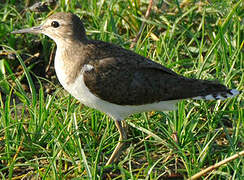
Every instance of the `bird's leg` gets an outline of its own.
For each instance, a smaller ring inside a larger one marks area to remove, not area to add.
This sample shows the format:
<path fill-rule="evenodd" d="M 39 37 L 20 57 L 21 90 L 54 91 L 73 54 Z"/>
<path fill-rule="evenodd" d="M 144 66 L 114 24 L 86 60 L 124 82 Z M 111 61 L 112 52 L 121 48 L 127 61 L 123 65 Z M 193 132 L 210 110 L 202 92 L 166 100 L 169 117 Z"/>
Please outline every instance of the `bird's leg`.
<path fill-rule="evenodd" d="M 127 139 L 126 130 L 125 131 L 126 127 L 126 125 L 125 127 L 126 122 L 118 121 L 120 120 L 115 120 L 115 124 L 118 130 L 120 135 L 118 144 L 117 145 L 109 159 L 106 164 L 107 165 L 108 165 L 114 162 L 119 156 L 121 152 L 121 148 L 124 146 L 125 142 L 123 142 Z"/>

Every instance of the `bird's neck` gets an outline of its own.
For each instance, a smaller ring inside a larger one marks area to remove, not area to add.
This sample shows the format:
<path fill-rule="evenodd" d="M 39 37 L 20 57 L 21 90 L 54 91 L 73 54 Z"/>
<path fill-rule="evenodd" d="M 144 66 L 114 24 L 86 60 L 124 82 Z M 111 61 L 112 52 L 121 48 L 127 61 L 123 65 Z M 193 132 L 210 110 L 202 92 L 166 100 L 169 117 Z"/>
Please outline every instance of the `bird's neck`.
<path fill-rule="evenodd" d="M 77 77 L 80 73 L 81 68 L 84 63 L 83 62 L 84 57 L 82 55 L 83 48 L 84 46 L 82 43 L 73 41 L 72 43 L 58 43 L 56 52 L 54 66 L 55 64 L 55 70 L 57 74 L 59 80 L 64 87 L 66 85 L 64 84 L 69 84 L 74 82 Z"/>
<path fill-rule="evenodd" d="M 87 44 L 88 40 L 85 36 L 84 39 L 78 38 L 72 36 L 68 36 L 69 37 L 56 38 L 51 38 L 54 39 L 54 40 L 57 45 L 57 47 L 63 47 L 61 48 L 65 47 L 65 49 L 67 49 L 71 48 L 75 46 L 82 46 Z"/>

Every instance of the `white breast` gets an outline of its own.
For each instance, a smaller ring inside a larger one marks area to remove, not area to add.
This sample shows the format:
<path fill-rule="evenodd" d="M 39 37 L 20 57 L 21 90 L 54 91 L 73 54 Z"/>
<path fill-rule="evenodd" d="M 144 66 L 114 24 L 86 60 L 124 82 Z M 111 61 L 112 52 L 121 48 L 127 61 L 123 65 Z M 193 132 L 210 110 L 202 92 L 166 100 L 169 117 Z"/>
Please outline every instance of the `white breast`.
<path fill-rule="evenodd" d="M 81 72 L 80 74 L 74 83 L 69 86 L 66 90 L 82 103 L 88 106 L 99 110 L 118 120 L 122 120 L 128 116 L 135 113 L 150 111 L 155 110 L 162 111 L 162 110 L 166 111 L 175 109 L 175 105 L 177 102 L 177 100 L 171 101 L 161 101 L 163 102 L 135 106 L 137 105 L 128 105 L 124 106 L 111 103 L 103 100 L 91 93 L 84 83 L 83 76 Z"/>
<path fill-rule="evenodd" d="M 83 79 L 83 72 L 85 72 L 93 69 L 94 68 L 90 65 L 85 65 L 74 82 L 69 84 L 67 82 L 68 77 L 66 73 L 65 75 L 64 68 L 65 64 L 63 62 L 60 56 L 57 54 L 59 54 L 57 51 L 56 55 L 55 60 L 54 66 L 55 64 L 55 70 L 57 74 L 58 79 L 65 90 L 66 90 L 73 96 L 85 105 L 96 109 L 106 113 L 107 114 L 117 120 L 122 120 L 128 116 L 135 113 L 150 111 L 154 110 L 161 111 L 175 110 L 175 105 L 178 101 L 177 100 L 167 101 L 163 101 L 156 103 L 149 104 L 143 105 L 126 105 L 124 106 L 111 103 L 103 100 L 91 93 L 89 89 L 86 86 Z"/>

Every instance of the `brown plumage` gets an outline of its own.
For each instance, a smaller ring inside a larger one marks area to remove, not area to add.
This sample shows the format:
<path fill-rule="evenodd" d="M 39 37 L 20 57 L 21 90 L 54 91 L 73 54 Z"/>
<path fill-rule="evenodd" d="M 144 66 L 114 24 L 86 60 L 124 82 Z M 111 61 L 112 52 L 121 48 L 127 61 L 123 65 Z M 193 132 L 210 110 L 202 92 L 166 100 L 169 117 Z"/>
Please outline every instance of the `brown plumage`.
<path fill-rule="evenodd" d="M 154 62 L 131 51 L 123 49 L 117 46 L 99 41 L 89 41 L 86 45 L 85 51 L 87 54 L 87 59 L 90 59 L 85 63 L 91 65 L 95 68 L 90 71 L 84 73 L 84 82 L 91 92 L 103 100 L 120 105 L 139 105 L 153 103 L 161 101 L 173 100 L 191 98 L 199 96 L 205 96 L 211 94 L 216 97 L 219 94 L 224 94 L 228 93 L 231 94 L 230 90 L 223 85 L 210 81 L 191 79 L 183 77 L 155 62 Z"/>
<path fill-rule="evenodd" d="M 65 89 L 81 102 L 89 106 L 104 112 L 114 119 L 120 134 L 119 142 L 107 163 L 107 165 L 115 161 L 119 154 L 126 138 L 126 134 L 122 125 L 121 121 L 129 115 L 134 113 L 155 110 L 172 110 L 178 100 L 189 98 L 200 99 L 224 99 L 228 97 L 233 97 L 239 94 L 239 91 L 229 89 L 223 85 L 214 82 L 187 78 L 177 74 L 171 70 L 149 59 L 115 45 L 105 42 L 93 40 L 89 40 L 85 34 L 85 30 L 81 21 L 76 15 L 69 13 L 56 13 L 48 18 L 41 26 L 15 31 L 12 33 L 42 33 L 53 39 L 57 45 L 57 50 L 55 58 L 55 69 L 59 80 Z"/>

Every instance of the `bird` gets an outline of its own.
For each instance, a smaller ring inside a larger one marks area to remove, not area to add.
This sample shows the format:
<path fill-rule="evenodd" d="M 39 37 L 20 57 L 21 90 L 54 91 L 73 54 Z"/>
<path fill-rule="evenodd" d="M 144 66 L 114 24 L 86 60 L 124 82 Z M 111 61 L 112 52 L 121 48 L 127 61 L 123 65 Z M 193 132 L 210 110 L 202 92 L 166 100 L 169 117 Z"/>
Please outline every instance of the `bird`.
<path fill-rule="evenodd" d="M 32 33 L 37 34 L 41 33 L 49 37 L 55 41 L 57 48 L 55 56 L 54 65 L 57 77 L 63 88 L 83 104 L 87 106 L 103 112 L 113 119 L 119 132 L 119 138 L 118 143 L 106 164 L 108 165 L 116 162 L 121 152 L 126 140 L 127 136 L 124 124 L 126 118 L 132 114 L 136 113 L 152 111 L 166 111 L 175 110 L 177 102 L 186 99 L 221 100 L 237 96 L 241 92 L 235 89 L 230 89 L 220 83 L 213 81 L 188 78 L 178 74 L 173 71 L 150 59 L 142 56 L 132 51 L 111 43 L 98 40 L 93 40 L 88 38 L 83 24 L 80 18 L 75 14 L 68 12 L 58 12 L 48 17 L 41 25 L 29 28 L 13 31 L 12 34 L 23 33 Z"/>

